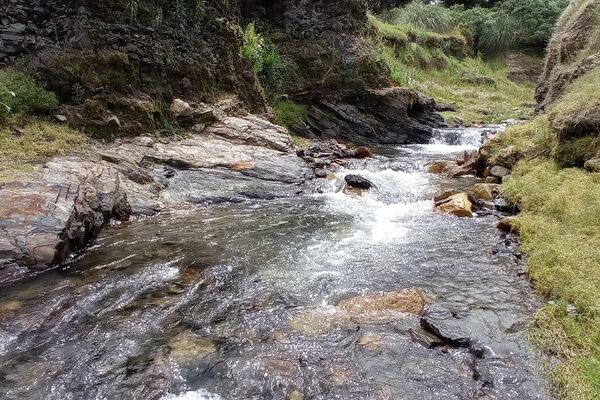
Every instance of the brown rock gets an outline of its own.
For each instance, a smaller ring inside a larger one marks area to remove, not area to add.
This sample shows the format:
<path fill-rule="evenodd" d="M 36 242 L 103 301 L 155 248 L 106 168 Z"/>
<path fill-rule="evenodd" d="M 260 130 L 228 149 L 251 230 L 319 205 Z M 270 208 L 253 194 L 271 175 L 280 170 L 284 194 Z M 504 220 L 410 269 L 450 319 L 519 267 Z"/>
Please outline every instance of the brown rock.
<path fill-rule="evenodd" d="M 497 227 L 500 230 L 507 233 L 518 233 L 518 228 L 515 226 L 513 218 L 503 218 L 498 222 Z"/>
<path fill-rule="evenodd" d="M 349 313 L 352 318 L 360 321 L 386 319 L 398 314 L 409 314 L 420 315 L 423 313 L 426 303 L 425 297 L 421 291 L 413 288 L 414 289 L 407 289 L 397 292 L 392 292 L 377 294 L 368 294 L 342 300 L 338 304 L 338 308 Z"/>
<path fill-rule="evenodd" d="M 255 163 L 248 161 L 243 161 L 235 164 L 231 167 L 232 170 L 238 172 L 246 170 L 254 169 L 256 167 Z"/>
<path fill-rule="evenodd" d="M 493 200 L 499 191 L 500 185 L 488 183 L 479 183 L 474 185 L 473 192 L 478 199 L 483 200 L 489 201 Z"/>
<path fill-rule="evenodd" d="M 365 147 L 359 147 L 354 150 L 355 158 L 360 158 L 358 159 L 367 158 L 372 158 L 373 156 L 373 154 L 369 148 Z"/>
<path fill-rule="evenodd" d="M 176 98 L 171 102 L 170 110 L 174 117 L 178 118 L 183 117 L 187 117 L 192 116 L 194 112 L 191 106 L 186 102 L 180 99 Z"/>
<path fill-rule="evenodd" d="M 444 189 L 437 191 L 434 195 L 433 201 L 437 203 L 448 198 L 449 197 L 461 193 L 457 190 L 453 189 Z"/>
<path fill-rule="evenodd" d="M 467 193 L 460 193 L 455 195 L 451 196 L 441 203 L 436 205 L 436 209 L 439 211 L 457 216 L 458 217 L 473 217 L 472 208 L 472 204 L 469 198 Z"/>

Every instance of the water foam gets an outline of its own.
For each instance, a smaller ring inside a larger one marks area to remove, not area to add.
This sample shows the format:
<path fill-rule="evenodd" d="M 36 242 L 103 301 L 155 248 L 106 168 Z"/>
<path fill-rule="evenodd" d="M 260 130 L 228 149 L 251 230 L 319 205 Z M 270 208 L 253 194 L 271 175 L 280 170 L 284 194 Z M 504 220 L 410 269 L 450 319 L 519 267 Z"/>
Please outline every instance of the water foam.
<path fill-rule="evenodd" d="M 179 394 L 168 394 L 162 397 L 161 400 L 223 400 L 221 396 L 210 392 L 205 389 L 198 389 L 200 390 L 184 392 Z"/>

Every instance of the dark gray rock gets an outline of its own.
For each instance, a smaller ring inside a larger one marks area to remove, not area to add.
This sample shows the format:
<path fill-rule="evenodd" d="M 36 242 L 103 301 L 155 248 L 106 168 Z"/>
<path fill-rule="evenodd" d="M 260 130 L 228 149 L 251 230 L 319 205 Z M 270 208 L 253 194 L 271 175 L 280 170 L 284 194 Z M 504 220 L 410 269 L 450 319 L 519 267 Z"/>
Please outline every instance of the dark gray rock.
<path fill-rule="evenodd" d="M 345 181 L 348 186 L 352 187 L 366 190 L 371 189 L 374 185 L 371 181 L 358 175 L 357 175 L 350 174 L 345 176 Z"/>
<path fill-rule="evenodd" d="M 460 315 L 438 305 L 432 305 L 420 319 L 420 323 L 423 330 L 437 337 L 450 346 L 459 347 L 469 347 L 473 342 L 471 335 L 465 328 L 465 324 Z"/>

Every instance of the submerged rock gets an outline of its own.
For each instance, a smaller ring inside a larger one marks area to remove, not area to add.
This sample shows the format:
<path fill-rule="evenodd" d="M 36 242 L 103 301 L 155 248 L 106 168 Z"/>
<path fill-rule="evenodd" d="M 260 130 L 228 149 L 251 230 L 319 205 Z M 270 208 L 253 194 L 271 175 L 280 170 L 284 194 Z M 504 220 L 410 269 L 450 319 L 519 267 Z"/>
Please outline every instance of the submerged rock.
<path fill-rule="evenodd" d="M 435 208 L 439 211 L 459 217 L 473 217 L 472 204 L 467 193 L 458 193 L 460 194 L 453 195 L 435 204 Z"/>
<path fill-rule="evenodd" d="M 351 174 L 347 175 L 346 175 L 344 179 L 348 186 L 365 190 L 367 190 L 371 189 L 374 185 L 372 182 L 365 178 L 358 175 Z"/>
<path fill-rule="evenodd" d="M 469 332 L 464 329 L 464 322 L 459 315 L 449 310 L 438 305 L 432 305 L 420 319 L 421 327 L 427 332 L 442 340 L 446 344 L 457 347 L 469 347 L 473 342 Z"/>
<path fill-rule="evenodd" d="M 395 317 L 399 314 L 406 314 L 421 315 L 426 305 L 426 300 L 424 295 L 419 289 L 406 289 L 401 291 L 376 294 L 368 294 L 342 300 L 338 304 L 338 308 L 348 313 L 354 319 L 358 321 L 362 321 L 383 320 Z"/>
<path fill-rule="evenodd" d="M 212 341 L 197 335 L 191 332 L 185 332 L 175 336 L 169 343 L 170 355 L 177 363 L 185 363 L 196 362 L 207 356 L 216 352 L 217 350 L 215 345 Z"/>

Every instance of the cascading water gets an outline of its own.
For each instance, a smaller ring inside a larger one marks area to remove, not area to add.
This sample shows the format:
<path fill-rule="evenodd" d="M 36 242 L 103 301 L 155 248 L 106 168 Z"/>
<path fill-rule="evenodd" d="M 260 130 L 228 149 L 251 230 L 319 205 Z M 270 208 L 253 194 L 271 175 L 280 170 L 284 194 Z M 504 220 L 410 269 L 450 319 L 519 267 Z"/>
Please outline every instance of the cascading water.
<path fill-rule="evenodd" d="M 449 180 L 426 173 L 426 163 L 478 147 L 483 138 L 503 128 L 499 126 L 482 129 L 439 130 L 431 144 L 382 149 L 374 159 L 354 161 L 320 184 L 321 193 L 293 199 L 202 207 L 190 211 L 167 214 L 105 231 L 87 252 L 74 260 L 67 268 L 3 290 L 0 297 L 0 399 L 200 399 L 211 400 L 266 399 L 547 399 L 545 380 L 536 367 L 537 360 L 526 339 L 526 326 L 537 306 L 527 282 L 517 275 L 519 266 L 494 227 L 494 216 L 462 219 L 433 212 L 432 194 L 441 187 L 471 189 L 473 178 Z M 409 287 L 423 291 L 428 303 L 454 310 L 461 328 L 480 343 L 484 356 L 474 357 L 470 349 L 453 346 L 426 348 L 410 335 L 420 324 L 416 315 L 373 321 L 343 314 L 338 306 L 340 300 L 363 294 L 398 292 Z M 342 193 L 343 177 L 351 171 L 373 181 L 375 189 L 358 197 Z"/>

